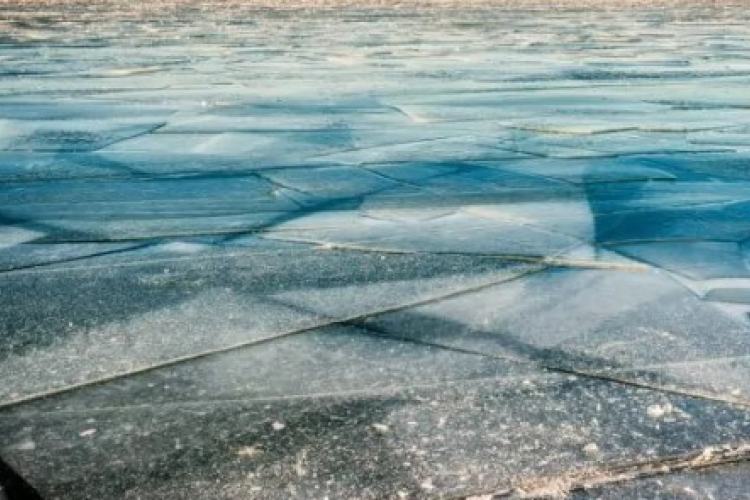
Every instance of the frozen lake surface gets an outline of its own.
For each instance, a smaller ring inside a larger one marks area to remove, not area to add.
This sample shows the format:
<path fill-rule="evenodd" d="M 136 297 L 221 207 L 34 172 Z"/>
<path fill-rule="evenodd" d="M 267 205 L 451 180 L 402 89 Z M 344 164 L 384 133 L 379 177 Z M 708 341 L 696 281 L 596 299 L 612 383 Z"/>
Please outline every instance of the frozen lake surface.
<path fill-rule="evenodd" d="M 0 455 L 46 499 L 363 499 L 543 497 L 548 492 L 590 498 L 748 498 L 747 466 L 716 466 L 750 457 L 750 51 L 750 10 L 746 3 L 490 2 L 339 6 L 334 2 L 218 2 L 0 2 Z"/>

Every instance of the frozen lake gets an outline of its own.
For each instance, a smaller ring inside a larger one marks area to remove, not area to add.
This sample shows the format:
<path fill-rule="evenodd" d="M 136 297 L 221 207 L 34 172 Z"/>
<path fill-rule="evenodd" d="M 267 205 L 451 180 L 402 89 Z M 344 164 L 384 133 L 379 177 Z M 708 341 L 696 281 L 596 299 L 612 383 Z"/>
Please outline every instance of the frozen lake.
<path fill-rule="evenodd" d="M 746 498 L 748 468 L 710 467 L 700 474 L 682 469 L 750 458 L 750 193 L 750 7 L 747 3 L 493 2 L 347 3 L 327 2 L 62 2 L 0 1 L 0 455 L 46 499 L 362 499 L 538 497 L 552 490 L 578 498 L 644 498 L 685 488 L 717 498 Z M 630 479 L 586 491 L 583 486 Z"/>

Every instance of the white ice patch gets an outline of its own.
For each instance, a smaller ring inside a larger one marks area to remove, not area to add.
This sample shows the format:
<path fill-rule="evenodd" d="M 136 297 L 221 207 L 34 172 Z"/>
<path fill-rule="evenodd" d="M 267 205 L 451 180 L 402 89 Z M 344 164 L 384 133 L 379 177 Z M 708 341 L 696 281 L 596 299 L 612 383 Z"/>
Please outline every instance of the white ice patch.
<path fill-rule="evenodd" d="M 14 247 L 21 244 L 29 242 L 44 235 L 44 233 L 20 227 L 8 226 L 0 226 L 0 249 L 4 249 Z"/>

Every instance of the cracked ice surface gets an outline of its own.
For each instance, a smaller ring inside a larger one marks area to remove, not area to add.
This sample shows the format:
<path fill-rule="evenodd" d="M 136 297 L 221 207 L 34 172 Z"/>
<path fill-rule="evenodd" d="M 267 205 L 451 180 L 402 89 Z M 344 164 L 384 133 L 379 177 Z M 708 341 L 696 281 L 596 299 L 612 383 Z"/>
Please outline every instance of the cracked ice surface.
<path fill-rule="evenodd" d="M 554 11 L 538 0 L 401 3 L 397 6 L 280 3 L 175 1 L 134 6 L 97 2 L 0 2 L 0 426 L 0 454 L 46 498 L 423 498 L 493 494 L 581 471 L 606 471 L 623 462 L 648 464 L 750 440 L 750 36 L 746 5 L 701 3 L 561 3 Z"/>

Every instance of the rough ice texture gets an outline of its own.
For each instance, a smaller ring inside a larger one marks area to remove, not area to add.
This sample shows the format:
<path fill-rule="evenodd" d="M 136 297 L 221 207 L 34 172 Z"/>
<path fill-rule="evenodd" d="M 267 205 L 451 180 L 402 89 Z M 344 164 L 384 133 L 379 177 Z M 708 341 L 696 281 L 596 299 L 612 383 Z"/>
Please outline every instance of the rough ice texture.
<path fill-rule="evenodd" d="M 0 455 L 49 498 L 421 498 L 523 493 L 530 484 L 581 487 L 580 477 L 612 477 L 619 463 L 636 463 L 633 478 L 704 450 L 731 450 L 750 439 L 750 12 L 742 2 L 596 1 L 264 1 L 127 3 L 0 1 L 0 434 Z M 704 487 L 732 471 L 600 490 L 614 497 L 683 484 Z M 710 452 L 702 463 L 721 461 L 722 453 Z"/>

